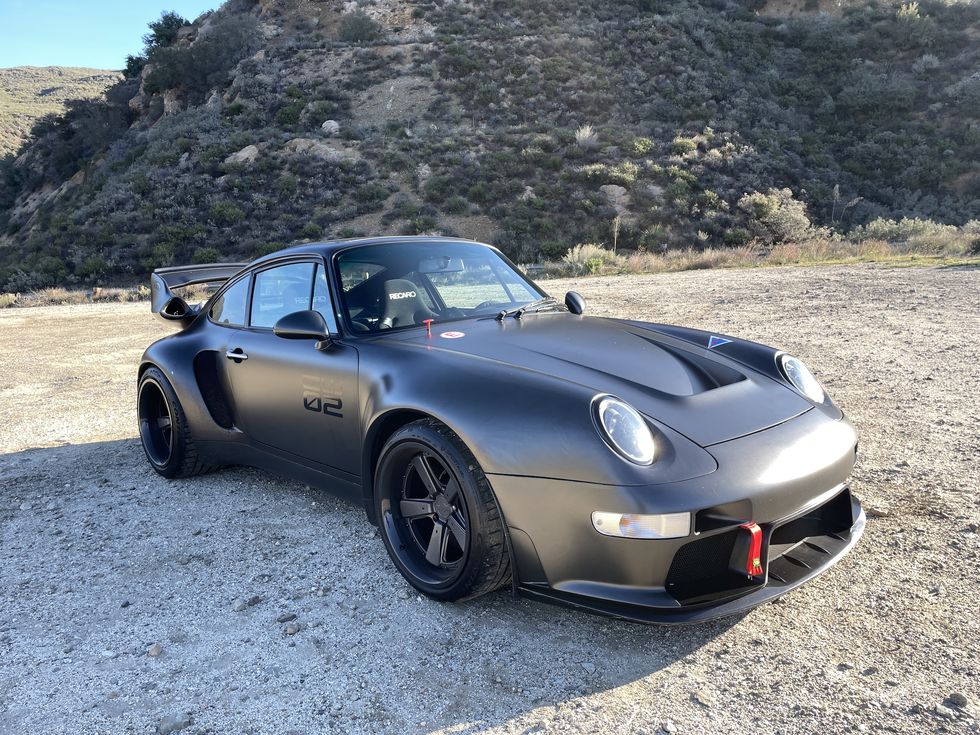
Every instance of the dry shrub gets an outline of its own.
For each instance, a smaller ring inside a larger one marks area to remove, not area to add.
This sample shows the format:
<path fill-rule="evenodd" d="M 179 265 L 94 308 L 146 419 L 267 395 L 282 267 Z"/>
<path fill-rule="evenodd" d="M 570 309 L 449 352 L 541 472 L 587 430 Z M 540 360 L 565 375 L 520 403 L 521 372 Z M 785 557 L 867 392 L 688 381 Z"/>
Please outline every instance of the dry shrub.
<path fill-rule="evenodd" d="M 574 246 L 564 255 L 562 260 L 574 273 L 595 275 L 619 272 L 625 262 L 623 256 L 616 254 L 600 245 L 592 243 L 586 243 Z"/>

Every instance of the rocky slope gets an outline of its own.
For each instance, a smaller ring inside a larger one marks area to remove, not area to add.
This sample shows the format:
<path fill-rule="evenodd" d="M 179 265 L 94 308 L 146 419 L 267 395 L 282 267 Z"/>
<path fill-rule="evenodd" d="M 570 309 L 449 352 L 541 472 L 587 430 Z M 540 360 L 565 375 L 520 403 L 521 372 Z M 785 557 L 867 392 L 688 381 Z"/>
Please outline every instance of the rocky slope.
<path fill-rule="evenodd" d="M 112 88 L 105 103 L 76 111 L 60 124 L 36 130 L 31 144 L 8 162 L 0 192 L 0 288 L 23 290 L 52 283 L 132 279 L 161 264 L 251 256 L 296 240 L 385 232 L 445 232 L 493 240 L 518 261 L 559 257 L 576 242 L 596 241 L 627 248 L 761 244 L 852 227 L 879 218 L 922 217 L 961 225 L 980 216 L 980 43 L 980 6 L 970 3 L 852 4 L 817 14 L 823 3 L 635 0 L 451 2 L 447 0 L 381 0 L 368 4 L 290 0 L 233 0 L 180 32 L 172 46 L 155 51 L 140 76 Z"/>

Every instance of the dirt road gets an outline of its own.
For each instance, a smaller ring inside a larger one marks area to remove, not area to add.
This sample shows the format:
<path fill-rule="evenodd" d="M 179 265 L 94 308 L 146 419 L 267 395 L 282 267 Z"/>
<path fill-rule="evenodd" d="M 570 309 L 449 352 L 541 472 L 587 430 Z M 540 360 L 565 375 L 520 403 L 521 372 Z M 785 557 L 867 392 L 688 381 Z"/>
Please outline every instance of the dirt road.
<path fill-rule="evenodd" d="M 438 604 L 410 594 L 360 510 L 302 486 L 247 469 L 231 469 L 188 481 L 166 482 L 150 472 L 134 434 L 134 370 L 143 346 L 168 330 L 151 318 L 146 304 L 0 310 L 0 733 L 293 732 L 682 732 L 977 732 L 980 712 L 980 485 L 977 405 L 980 398 L 980 270 L 822 267 L 694 272 L 646 277 L 618 277 L 544 284 L 555 295 L 573 286 L 588 297 L 592 313 L 685 324 L 779 345 L 807 361 L 860 430 L 862 447 L 852 486 L 870 511 L 866 536 L 852 554 L 828 573 L 780 601 L 738 618 L 693 628 L 656 628 L 614 622 L 498 594 L 465 604 Z"/>

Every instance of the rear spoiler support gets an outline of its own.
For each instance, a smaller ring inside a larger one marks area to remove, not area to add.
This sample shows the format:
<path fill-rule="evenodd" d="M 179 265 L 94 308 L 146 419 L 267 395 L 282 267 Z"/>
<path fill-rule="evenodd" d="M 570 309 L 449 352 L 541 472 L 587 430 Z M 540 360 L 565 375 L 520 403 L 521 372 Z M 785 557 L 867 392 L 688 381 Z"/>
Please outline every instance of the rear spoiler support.
<path fill-rule="evenodd" d="M 168 267 L 155 269 L 151 275 L 151 311 L 163 320 L 180 322 L 185 326 L 197 316 L 197 310 L 188 305 L 184 299 L 174 294 L 172 289 L 195 285 L 223 283 L 239 273 L 246 265 L 245 263 L 223 263 Z"/>

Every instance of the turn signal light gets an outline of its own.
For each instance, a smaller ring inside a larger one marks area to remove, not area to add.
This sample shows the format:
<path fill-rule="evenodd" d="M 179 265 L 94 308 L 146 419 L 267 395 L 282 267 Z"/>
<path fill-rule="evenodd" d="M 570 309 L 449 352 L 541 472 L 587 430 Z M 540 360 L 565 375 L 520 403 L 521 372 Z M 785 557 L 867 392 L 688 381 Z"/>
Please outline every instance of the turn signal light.
<path fill-rule="evenodd" d="M 688 536 L 691 529 L 691 513 L 678 513 L 653 515 L 637 514 L 624 514 L 596 511 L 591 514 L 593 526 L 600 534 L 623 538 L 656 539 L 678 538 Z"/>

